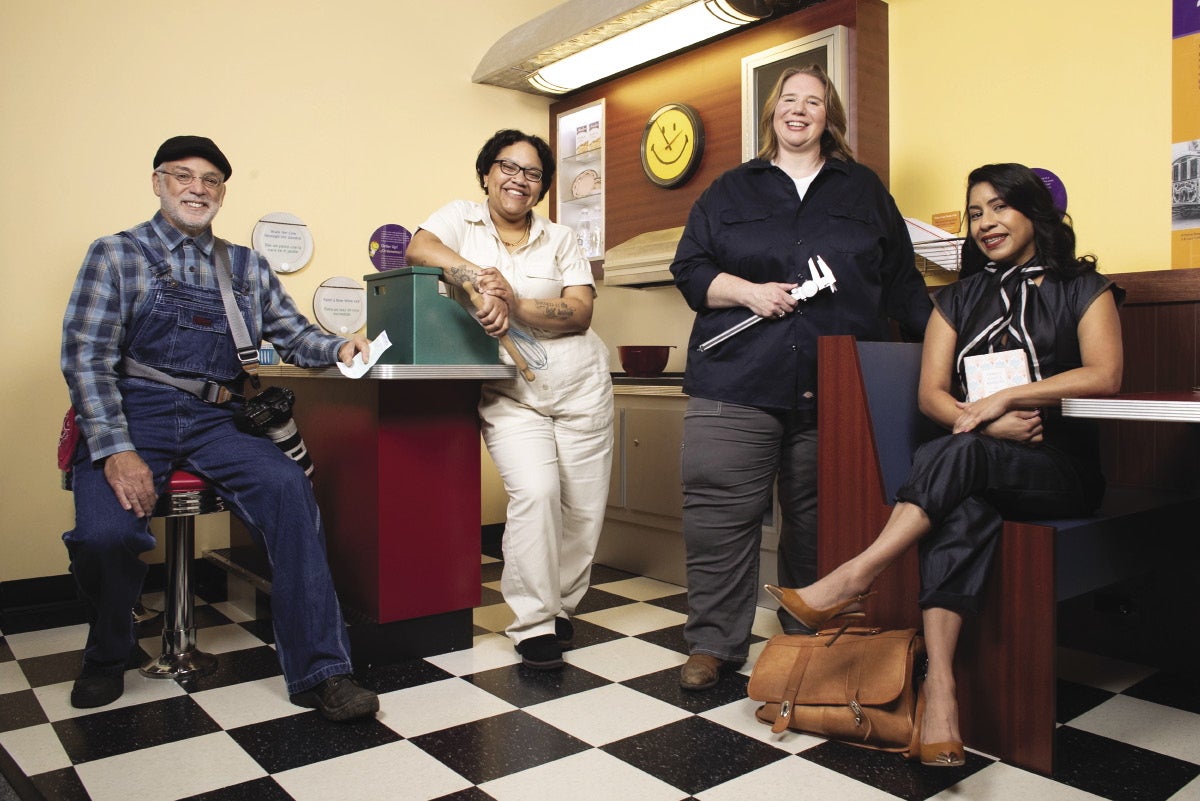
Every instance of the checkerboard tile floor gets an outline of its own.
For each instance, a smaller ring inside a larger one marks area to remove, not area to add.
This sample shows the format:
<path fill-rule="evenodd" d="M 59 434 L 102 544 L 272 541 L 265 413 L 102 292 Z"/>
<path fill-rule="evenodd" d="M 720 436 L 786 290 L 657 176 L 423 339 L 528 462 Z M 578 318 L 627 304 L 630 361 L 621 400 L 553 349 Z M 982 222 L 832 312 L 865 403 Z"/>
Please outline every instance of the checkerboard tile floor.
<path fill-rule="evenodd" d="M 1059 774 L 1047 779 L 972 751 L 962 769 L 926 769 L 889 756 L 793 733 L 775 736 L 755 719 L 744 689 L 754 658 L 779 626 L 771 610 L 759 609 L 750 663 L 707 693 L 688 693 L 677 687 L 678 667 L 686 660 L 682 633 L 686 604 L 683 588 L 599 566 L 575 622 L 576 640 L 563 671 L 544 673 L 523 668 L 502 631 L 511 617 L 498 592 L 500 564 L 484 556 L 483 604 L 475 613 L 476 635 L 472 649 L 361 671 L 360 680 L 382 696 L 377 720 L 338 726 L 289 703 L 271 644 L 270 627 L 222 601 L 197 608 L 201 647 L 220 656 L 219 670 L 186 686 L 127 673 L 125 696 L 102 710 L 73 710 L 67 702 L 87 628 L 80 623 L 2 634 L 0 647 L 0 765 L 21 798 L 120 800 L 132 798 L 276 801 L 350 799 L 497 801 L 528 799 L 675 801 L 734 801 L 771 797 L 826 799 L 1005 799 L 1070 801 L 1101 798 L 1146 801 L 1200 799 L 1200 677 L 1170 674 L 1069 650 L 1060 655 Z M 141 643 L 147 654 L 157 652 L 158 637 L 151 631 Z"/>

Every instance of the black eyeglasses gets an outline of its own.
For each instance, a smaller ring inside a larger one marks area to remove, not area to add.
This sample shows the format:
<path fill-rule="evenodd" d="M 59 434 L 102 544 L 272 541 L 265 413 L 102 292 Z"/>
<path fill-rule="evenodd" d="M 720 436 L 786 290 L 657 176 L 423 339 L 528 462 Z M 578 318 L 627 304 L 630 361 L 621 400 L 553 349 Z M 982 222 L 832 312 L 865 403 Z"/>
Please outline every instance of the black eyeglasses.
<path fill-rule="evenodd" d="M 498 164 L 502 173 L 511 176 L 515 176 L 520 172 L 524 174 L 525 178 L 531 182 L 537 183 L 541 181 L 543 176 L 543 170 L 538 168 L 522 167 L 514 162 L 504 159 L 493 160 L 493 164 Z"/>
<path fill-rule="evenodd" d="M 217 189 L 223 182 L 223 178 L 213 175 L 196 176 L 187 172 L 174 172 L 162 170 L 155 170 L 156 173 L 162 175 L 171 175 L 182 186 L 187 186 L 191 184 L 194 179 L 198 178 L 208 189 Z"/>

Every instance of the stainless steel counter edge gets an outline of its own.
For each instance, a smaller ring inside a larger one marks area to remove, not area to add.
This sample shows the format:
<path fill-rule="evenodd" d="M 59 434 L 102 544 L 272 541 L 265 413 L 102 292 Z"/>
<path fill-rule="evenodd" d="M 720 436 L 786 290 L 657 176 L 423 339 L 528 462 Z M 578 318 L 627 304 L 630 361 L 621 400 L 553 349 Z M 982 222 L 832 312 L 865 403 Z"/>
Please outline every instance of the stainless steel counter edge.
<path fill-rule="evenodd" d="M 376 364 L 361 378 L 380 380 L 470 380 L 515 378 L 517 374 L 514 366 L 502 364 L 488 365 L 392 365 Z M 336 366 L 317 368 L 303 368 L 285 364 L 260 366 L 259 376 L 287 378 L 333 378 L 349 381 Z"/>

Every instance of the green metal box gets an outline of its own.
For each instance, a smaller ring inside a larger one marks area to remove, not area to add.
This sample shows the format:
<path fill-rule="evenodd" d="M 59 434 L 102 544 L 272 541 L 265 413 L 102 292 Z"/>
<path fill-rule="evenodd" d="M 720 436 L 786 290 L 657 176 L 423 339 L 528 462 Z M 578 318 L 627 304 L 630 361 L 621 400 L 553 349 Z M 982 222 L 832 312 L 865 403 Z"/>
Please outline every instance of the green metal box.
<path fill-rule="evenodd" d="M 363 276 L 367 286 L 367 326 L 369 338 L 373 339 L 385 329 L 393 346 L 379 358 L 379 364 L 495 364 L 499 362 L 497 340 L 487 335 L 472 314 L 452 298 L 441 293 L 439 287 L 442 270 L 417 266 L 389 270 Z"/>

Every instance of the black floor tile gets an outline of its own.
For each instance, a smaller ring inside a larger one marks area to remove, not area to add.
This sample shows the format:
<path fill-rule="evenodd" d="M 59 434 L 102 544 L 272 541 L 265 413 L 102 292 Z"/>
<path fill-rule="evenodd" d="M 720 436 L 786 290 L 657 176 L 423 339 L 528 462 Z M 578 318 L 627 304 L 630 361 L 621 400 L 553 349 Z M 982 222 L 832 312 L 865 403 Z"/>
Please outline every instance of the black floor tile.
<path fill-rule="evenodd" d="M 1123 691 L 1125 695 L 1198 714 L 1200 714 L 1200 673 L 1193 672 L 1189 674 L 1163 671 L 1155 673 L 1133 686 Z"/>
<path fill-rule="evenodd" d="M 36 688 L 68 681 L 74 681 L 78 676 L 82 667 L 83 649 L 75 651 L 68 651 L 20 660 L 20 665 L 31 687 Z M 139 646 L 135 646 L 126 664 L 126 670 L 137 669 L 151 659 L 151 655 Z"/>
<path fill-rule="evenodd" d="M 355 678 L 363 687 L 380 694 L 406 689 L 446 679 L 453 678 L 452 674 L 422 659 L 414 659 L 389 665 L 378 665 L 356 673 Z"/>
<path fill-rule="evenodd" d="M 647 600 L 646 603 L 657 606 L 686 615 L 689 611 L 688 601 L 686 592 L 668 595 L 658 598 Z"/>
<path fill-rule="evenodd" d="M 14 661 L 15 659 L 9 646 L 6 640 L 3 636 L 0 636 L 0 662 L 5 662 Z"/>
<path fill-rule="evenodd" d="M 1090 793 L 1116 801 L 1165 801 L 1200 774 L 1200 766 L 1066 726 L 1057 728 L 1055 739 L 1056 759 L 1054 779 Z"/>
<path fill-rule="evenodd" d="M 494 797 L 488 794 L 476 787 L 472 787 L 452 794 L 439 797 L 432 801 L 495 801 Z"/>
<path fill-rule="evenodd" d="M 410 741 L 476 785 L 587 750 L 587 744 L 521 711 L 517 710 L 412 738 Z"/>
<path fill-rule="evenodd" d="M 595 564 L 592 569 L 589 583 L 593 586 L 600 584 L 625 580 L 640 577 L 636 574 L 603 565 Z"/>
<path fill-rule="evenodd" d="M 574 632 L 571 648 L 575 650 L 624 638 L 624 635 L 607 628 L 597 625 L 585 620 L 574 618 L 572 621 Z"/>
<path fill-rule="evenodd" d="M 182 696 L 104 711 L 55 722 L 51 724 L 73 764 L 100 759 L 222 730 L 190 697 Z"/>
<path fill-rule="evenodd" d="M 692 717 L 605 745 L 602 750 L 673 786 L 693 795 L 789 756 L 783 751 L 700 717 Z"/>
<path fill-rule="evenodd" d="M 1061 679 L 1057 679 L 1057 690 L 1056 723 L 1066 723 L 1107 701 L 1114 697 L 1115 693 L 1098 688 Z"/>
<path fill-rule="evenodd" d="M 272 774 L 404 739 L 375 719 L 354 721 L 349 723 L 336 723 L 323 718 L 316 710 L 232 729 L 227 732 L 263 769 Z"/>
<path fill-rule="evenodd" d="M 268 645 L 274 644 L 274 630 L 270 619 L 257 619 L 250 621 L 245 621 L 238 624 L 244 629 Z"/>
<path fill-rule="evenodd" d="M 183 799 L 180 801 L 293 801 L 292 797 L 271 777 L 264 777 L 259 779 L 229 786 Z"/>
<path fill-rule="evenodd" d="M 800 757 L 875 788 L 908 801 L 922 801 L 941 792 L 974 773 L 992 764 L 991 760 L 967 751 L 967 763 L 960 767 L 925 767 L 914 761 L 906 760 L 899 754 L 862 748 L 832 741 L 827 741 L 799 753 Z"/>
<path fill-rule="evenodd" d="M 251 681 L 283 675 L 275 650 L 265 645 L 259 647 L 243 649 L 216 654 L 217 666 L 214 672 L 179 680 L 180 684 L 190 693 L 199 692 Z"/>
<path fill-rule="evenodd" d="M 30 778 L 31 782 L 38 792 L 48 801 L 90 801 L 90 797 L 73 767 L 43 773 Z"/>
<path fill-rule="evenodd" d="M 632 603 L 630 598 L 603 591 L 592 587 L 586 593 L 576 609 L 576 615 L 603 610 Z"/>
<path fill-rule="evenodd" d="M 480 606 L 488 606 L 503 603 L 504 601 L 502 593 L 498 590 L 486 586 L 481 588 L 481 597 Z"/>
<path fill-rule="evenodd" d="M 500 581 L 504 566 L 502 562 L 494 562 L 481 565 L 481 583 L 490 583 Z"/>
<path fill-rule="evenodd" d="M 612 682 L 567 663 L 561 670 L 537 670 L 518 664 L 485 671 L 462 677 L 467 681 L 518 707 L 524 707 L 604 686 Z"/>
<path fill-rule="evenodd" d="M 722 672 L 718 684 L 710 689 L 698 692 L 683 689 L 679 684 L 680 674 L 679 668 L 672 668 L 623 681 L 623 685 L 696 714 L 746 698 L 747 676 L 734 672 Z"/>
<path fill-rule="evenodd" d="M 0 694 L 0 732 L 9 731 L 49 722 L 32 689 L 9 693 Z"/>
<path fill-rule="evenodd" d="M 677 625 L 640 634 L 637 638 L 685 655 L 689 654 L 689 647 L 683 635 L 684 624 Z"/>

